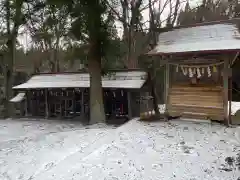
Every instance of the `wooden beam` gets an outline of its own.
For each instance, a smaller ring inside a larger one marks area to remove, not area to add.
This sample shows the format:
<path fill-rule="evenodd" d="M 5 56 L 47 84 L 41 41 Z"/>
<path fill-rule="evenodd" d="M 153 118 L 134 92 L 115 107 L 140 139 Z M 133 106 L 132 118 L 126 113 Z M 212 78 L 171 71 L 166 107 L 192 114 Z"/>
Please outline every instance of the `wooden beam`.
<path fill-rule="evenodd" d="M 26 90 L 25 95 L 25 104 L 24 102 L 25 108 L 25 116 L 28 116 L 28 90 Z"/>
<path fill-rule="evenodd" d="M 228 105 L 229 109 L 228 110 L 229 124 L 232 124 L 232 119 L 231 115 L 232 107 L 231 109 L 232 103 L 232 77 L 230 77 L 229 80 L 229 90 L 228 88 L 229 97 L 228 102 L 229 100 L 229 107 Z"/>
<path fill-rule="evenodd" d="M 45 117 L 46 119 L 49 118 L 49 114 L 48 101 L 48 89 L 45 89 Z"/>
<path fill-rule="evenodd" d="M 225 60 L 224 59 L 223 57 L 225 56 L 232 57 L 236 56 L 237 51 L 233 51 L 235 52 L 216 53 L 212 54 L 213 53 L 197 54 L 176 54 L 169 56 L 166 55 L 162 57 L 166 59 L 170 62 L 173 63 L 173 62 L 180 63 L 198 63 L 202 64 L 209 63 L 213 63 L 221 61 Z M 162 59 L 161 61 L 163 61 Z"/>
<path fill-rule="evenodd" d="M 194 60 L 194 61 L 196 60 L 200 62 L 203 61 L 216 61 L 223 60 L 223 54 L 224 56 L 227 54 L 218 53 L 212 54 L 206 53 L 208 54 L 200 54 L 192 55 L 194 54 L 189 54 L 183 55 L 185 54 L 177 55 L 172 55 L 172 56 L 167 58 L 169 62 L 170 61 L 190 61 Z M 228 53 L 228 57 L 230 55 L 234 55 L 237 53 L 233 52 L 235 53 Z"/>
<path fill-rule="evenodd" d="M 76 93 L 74 88 L 73 90 L 73 115 L 75 118 L 76 114 Z"/>
<path fill-rule="evenodd" d="M 229 93 L 228 91 L 229 89 L 229 71 L 228 73 L 229 67 L 229 58 L 225 58 L 224 62 L 223 77 L 223 98 L 224 114 L 224 120 L 227 126 L 229 126 L 230 122 L 229 121 L 228 105 L 229 95 L 228 97 Z"/>
<path fill-rule="evenodd" d="M 84 89 L 81 89 L 81 114 L 80 115 L 83 120 L 84 118 Z"/>
<path fill-rule="evenodd" d="M 169 93 L 169 64 L 167 63 L 165 67 L 165 81 L 164 85 L 165 83 L 164 97 L 165 97 L 164 100 L 166 108 L 165 111 L 165 113 L 168 117 L 168 111 L 169 103 L 168 99 Z"/>
<path fill-rule="evenodd" d="M 186 65 L 202 65 L 215 64 L 223 62 L 220 60 L 201 60 L 203 61 L 195 60 L 178 60 L 180 61 L 176 60 L 170 60 L 169 63 L 170 64 Z"/>
<path fill-rule="evenodd" d="M 229 66 L 232 67 L 237 59 L 238 59 L 239 53 L 240 52 L 237 52 L 234 58 L 231 62 Z"/>
<path fill-rule="evenodd" d="M 131 99 L 131 92 L 129 91 L 127 91 L 127 95 L 128 105 L 128 118 L 131 119 L 132 117 L 132 112 Z"/>
<path fill-rule="evenodd" d="M 231 68 L 231 75 L 229 79 L 229 90 L 228 88 L 229 96 L 229 100 L 228 98 L 229 104 L 228 114 L 229 116 L 229 124 L 232 124 L 232 117 L 231 113 L 232 109 L 232 67 L 237 59 L 238 59 L 239 55 L 239 52 L 237 52 L 234 58 L 231 62 L 229 67 Z"/>

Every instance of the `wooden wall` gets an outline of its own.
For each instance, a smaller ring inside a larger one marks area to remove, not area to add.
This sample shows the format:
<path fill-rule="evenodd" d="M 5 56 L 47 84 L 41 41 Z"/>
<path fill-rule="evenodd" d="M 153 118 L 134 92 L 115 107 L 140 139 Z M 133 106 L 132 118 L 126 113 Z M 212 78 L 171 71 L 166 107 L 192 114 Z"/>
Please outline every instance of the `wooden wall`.
<path fill-rule="evenodd" d="M 167 105 L 168 115 L 173 116 L 180 116 L 184 118 L 203 119 L 220 120 L 220 121 L 224 120 L 224 103 L 223 84 L 221 72 L 222 72 L 222 67 L 218 67 L 217 72 L 212 72 L 211 77 L 208 77 L 207 72 L 199 79 L 197 84 L 191 84 L 191 78 L 188 76 L 184 76 L 180 69 L 180 67 L 178 73 L 173 66 L 170 66 L 169 73 L 169 84 L 167 101 Z"/>
<path fill-rule="evenodd" d="M 224 120 L 223 94 L 223 88 L 219 86 L 212 86 L 208 85 L 204 86 L 203 85 L 199 86 L 177 85 L 173 85 L 169 90 L 169 107 L 168 111 L 170 116 L 181 116 L 186 118 L 205 119 L 220 120 Z"/>

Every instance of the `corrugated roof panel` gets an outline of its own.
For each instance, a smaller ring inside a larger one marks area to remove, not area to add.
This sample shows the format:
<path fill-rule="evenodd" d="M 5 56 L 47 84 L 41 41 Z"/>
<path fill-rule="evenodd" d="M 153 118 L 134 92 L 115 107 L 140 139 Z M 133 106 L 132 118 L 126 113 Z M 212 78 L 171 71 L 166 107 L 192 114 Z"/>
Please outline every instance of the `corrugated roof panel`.
<path fill-rule="evenodd" d="M 240 49 L 240 35 L 238 27 L 237 29 L 237 24 L 231 23 L 223 23 L 221 24 L 203 25 L 192 27 L 175 29 L 171 31 L 165 32 L 160 34 L 158 44 L 153 50 L 148 53 L 151 54 L 156 54 L 160 53 L 164 54 L 184 52 L 208 51 L 219 50 L 235 50 Z"/>
<path fill-rule="evenodd" d="M 21 84 L 12 88 L 16 89 L 24 89 L 45 88 L 66 88 L 70 87 L 72 88 L 83 87 L 87 88 L 90 87 L 89 74 L 85 73 L 80 73 L 76 74 L 47 74 L 37 75 L 33 76 L 30 80 L 25 83 Z M 105 88 L 141 88 L 145 82 L 146 80 L 147 73 L 142 71 L 133 71 L 131 72 L 118 72 L 114 75 L 115 74 L 108 75 L 102 78 L 102 86 Z"/>

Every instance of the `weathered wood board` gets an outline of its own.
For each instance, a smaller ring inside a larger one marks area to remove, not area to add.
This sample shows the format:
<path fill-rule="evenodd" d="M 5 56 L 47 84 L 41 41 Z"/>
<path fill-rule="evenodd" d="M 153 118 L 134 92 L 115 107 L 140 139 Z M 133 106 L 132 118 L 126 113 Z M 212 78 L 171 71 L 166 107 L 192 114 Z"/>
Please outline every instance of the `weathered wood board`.
<path fill-rule="evenodd" d="M 169 115 L 172 116 L 181 116 L 187 118 L 203 119 L 224 120 L 224 116 L 223 95 L 223 91 L 222 87 L 221 87 L 206 85 L 190 86 L 192 85 L 173 85 L 169 90 Z"/>

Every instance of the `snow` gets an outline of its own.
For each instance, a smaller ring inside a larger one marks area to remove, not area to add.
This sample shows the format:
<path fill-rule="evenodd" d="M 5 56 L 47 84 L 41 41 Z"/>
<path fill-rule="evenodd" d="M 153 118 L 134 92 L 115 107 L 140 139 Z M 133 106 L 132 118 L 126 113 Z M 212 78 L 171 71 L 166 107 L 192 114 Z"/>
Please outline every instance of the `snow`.
<path fill-rule="evenodd" d="M 17 86 L 13 87 L 15 89 L 24 89 L 45 88 L 72 88 L 83 87 L 87 88 L 90 87 L 90 81 L 89 74 L 87 73 L 63 73 L 61 74 L 43 74 L 35 75 L 32 77 L 26 82 Z M 128 88 L 132 89 L 137 88 L 141 88 L 145 82 L 146 80 L 147 73 L 143 71 L 127 71 L 125 72 L 115 72 L 115 74 L 111 75 L 112 74 L 108 75 L 102 77 L 102 86 L 105 88 Z"/>
<path fill-rule="evenodd" d="M 157 46 L 151 51 L 147 54 L 163 54 L 185 52 L 205 51 L 224 50 L 239 50 L 240 48 L 239 41 L 240 43 L 240 35 L 237 24 L 233 23 L 226 23 L 220 22 L 217 24 L 199 24 L 198 26 L 190 27 L 176 28 L 171 31 L 165 32 L 160 34 Z"/>
<path fill-rule="evenodd" d="M 240 127 L 227 128 L 218 124 L 202 123 L 196 123 L 177 120 L 168 122 L 142 122 L 134 119 L 117 128 L 100 124 L 92 126 L 84 126 L 77 122 L 41 120 L 42 121 L 30 120 L 5 120 L 0 121 L 0 180 L 54 180 L 97 180 L 118 180 L 145 180 L 149 179 L 156 180 L 162 179 L 167 180 L 173 179 L 182 180 L 227 180 L 237 180 L 240 176 L 240 169 L 238 169 L 237 155 L 240 151 Z"/>
<path fill-rule="evenodd" d="M 25 93 L 18 93 L 17 95 L 10 100 L 10 102 L 18 102 L 22 101 L 25 97 Z"/>
<path fill-rule="evenodd" d="M 236 114 L 239 109 L 240 111 L 240 102 L 232 101 L 231 104 L 231 115 L 235 115 Z M 228 107 L 228 109 L 229 109 L 229 108 Z"/>

